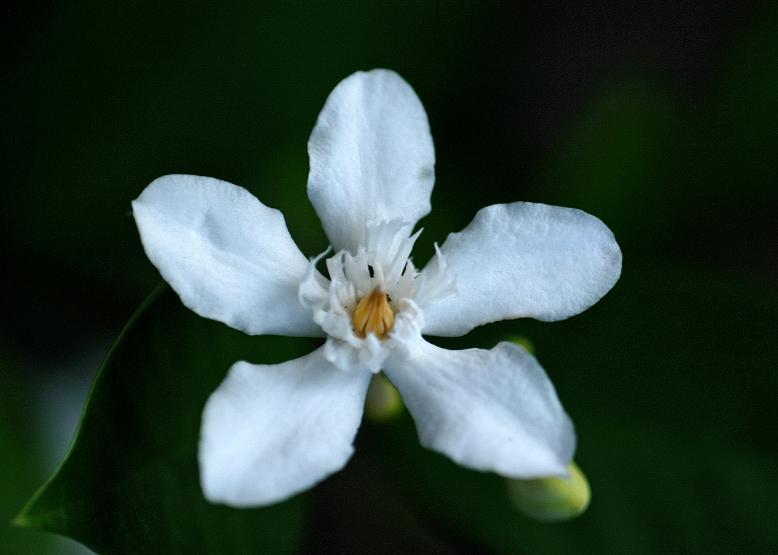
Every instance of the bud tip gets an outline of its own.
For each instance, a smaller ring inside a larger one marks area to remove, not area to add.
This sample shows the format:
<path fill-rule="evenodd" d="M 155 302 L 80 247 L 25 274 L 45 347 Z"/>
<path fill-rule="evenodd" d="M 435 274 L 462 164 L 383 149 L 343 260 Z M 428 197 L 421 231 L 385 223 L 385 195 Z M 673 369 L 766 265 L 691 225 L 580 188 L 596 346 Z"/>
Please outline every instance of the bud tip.
<path fill-rule="evenodd" d="M 539 521 L 548 522 L 557 522 L 569 520 L 578 516 L 586 510 L 590 501 L 591 493 L 589 484 L 584 474 L 575 463 L 571 462 L 568 466 L 568 478 L 551 477 L 528 480 L 521 480 L 513 479 L 508 481 L 509 494 L 512 506 L 524 515 Z"/>

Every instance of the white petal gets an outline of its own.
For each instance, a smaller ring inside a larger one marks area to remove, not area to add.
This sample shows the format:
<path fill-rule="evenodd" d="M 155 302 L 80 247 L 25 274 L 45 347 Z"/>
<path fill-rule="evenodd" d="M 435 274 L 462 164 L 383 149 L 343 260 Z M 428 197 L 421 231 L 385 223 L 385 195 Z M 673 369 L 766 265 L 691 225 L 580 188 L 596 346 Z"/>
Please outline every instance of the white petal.
<path fill-rule="evenodd" d="M 360 423 L 366 392 L 371 376 L 369 372 L 341 372 L 326 361 L 320 349 L 306 356 L 277 365 L 253 365 L 242 361 L 233 365 L 224 381 L 209 399 L 204 409 L 199 450 L 201 482 L 207 500 L 236 507 L 260 506 L 280 501 L 306 489 L 343 467 L 353 452 L 352 444 Z"/>
<path fill-rule="evenodd" d="M 399 391 L 414 419 L 422 445 L 445 454 L 459 464 L 478 470 L 495 472 L 508 477 L 527 478 L 566 474 L 567 464 L 571 461 L 575 447 L 575 435 L 571 421 L 561 406 L 553 386 L 537 361 L 523 349 L 511 343 L 501 343 L 491 350 L 471 349 L 456 351 L 446 350 L 422 341 L 410 359 L 390 359 L 384 371 Z"/>
<path fill-rule="evenodd" d="M 363 243 L 366 223 L 400 219 L 412 224 L 430 211 L 430 196 L 434 181 L 434 149 L 425 110 L 412 88 L 397 74 L 388 70 L 377 69 L 353 74 L 339 83 L 329 96 L 309 140 L 310 171 L 308 181 L 308 195 L 335 250 L 346 249 L 355 254 L 358 245 Z"/>
<path fill-rule="evenodd" d="M 450 234 L 440 250 L 445 258 L 447 275 L 454 280 L 457 293 L 427 304 L 419 300 L 425 319 L 424 334 L 448 336 L 462 335 L 479 325 L 500 320 L 529 317 L 545 321 L 561 320 L 579 313 L 596 303 L 618 280 L 621 270 L 621 252 L 611 231 L 599 219 L 580 210 L 524 202 L 488 206 L 480 210 L 472 221 L 462 232 Z"/>
<path fill-rule="evenodd" d="M 264 205 L 243 188 L 213 178 L 184 175 L 168 175 L 154 180 L 132 204 L 134 215 L 146 253 L 165 279 L 179 295 L 186 306 L 201 316 L 219 321 L 250 334 L 269 334 L 303 336 L 322 336 L 321 330 L 313 321 L 309 310 L 304 308 L 298 298 L 298 286 L 308 267 L 308 262 L 290 237 L 281 213 Z"/>

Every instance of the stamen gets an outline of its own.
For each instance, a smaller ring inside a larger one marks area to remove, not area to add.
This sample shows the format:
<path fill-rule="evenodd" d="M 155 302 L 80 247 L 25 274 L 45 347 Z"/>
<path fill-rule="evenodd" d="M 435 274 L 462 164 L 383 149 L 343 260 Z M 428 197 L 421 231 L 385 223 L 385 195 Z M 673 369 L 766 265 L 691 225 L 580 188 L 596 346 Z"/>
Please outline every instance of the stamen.
<path fill-rule="evenodd" d="M 388 302 L 388 295 L 377 288 L 369 295 L 360 299 L 353 314 L 353 318 L 354 330 L 358 336 L 364 338 L 367 334 L 372 333 L 382 339 L 386 339 L 394 324 L 394 314 Z"/>

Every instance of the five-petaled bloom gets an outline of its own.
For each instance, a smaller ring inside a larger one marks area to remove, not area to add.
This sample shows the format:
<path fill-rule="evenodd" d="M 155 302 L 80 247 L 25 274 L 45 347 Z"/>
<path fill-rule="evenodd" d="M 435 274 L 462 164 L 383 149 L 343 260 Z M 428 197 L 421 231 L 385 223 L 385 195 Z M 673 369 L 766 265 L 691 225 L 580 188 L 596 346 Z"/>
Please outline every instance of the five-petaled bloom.
<path fill-rule="evenodd" d="M 328 278 L 317 270 L 318 258 L 308 261 L 291 239 L 280 211 L 266 207 L 243 188 L 208 177 L 168 175 L 153 181 L 132 205 L 147 255 L 190 310 L 250 334 L 326 337 L 324 345 L 306 356 L 277 365 L 234 364 L 204 408 L 199 453 L 202 488 L 208 500 L 238 507 L 268 505 L 306 489 L 344 466 L 351 455 L 371 374 L 382 370 L 400 392 L 416 424 L 421 443 L 467 467 L 521 479 L 564 474 L 575 449 L 575 432 L 546 374 L 534 357 L 513 343 L 501 343 L 492 349 L 445 350 L 424 340 L 421 335 L 459 336 L 482 324 L 525 316 L 545 321 L 567 319 L 594 304 L 615 284 L 621 272 L 621 253 L 612 233 L 600 220 L 580 210 L 523 202 L 495 205 L 481 209 L 465 230 L 450 235 L 421 272 L 408 258 L 419 233 L 411 234 L 416 222 L 429 212 L 434 176 L 434 149 L 425 110 L 411 87 L 393 71 L 377 70 L 352 74 L 334 89 L 320 114 L 308 144 L 310 163 L 307 191 L 335 253 L 325 252 Z"/>

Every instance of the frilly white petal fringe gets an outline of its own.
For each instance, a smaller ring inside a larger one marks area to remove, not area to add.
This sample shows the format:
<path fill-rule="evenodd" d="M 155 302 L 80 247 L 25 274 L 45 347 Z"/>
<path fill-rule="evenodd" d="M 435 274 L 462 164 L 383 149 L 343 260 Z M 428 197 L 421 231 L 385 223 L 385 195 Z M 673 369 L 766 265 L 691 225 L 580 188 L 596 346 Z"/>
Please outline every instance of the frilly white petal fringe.
<path fill-rule="evenodd" d="M 240 508 L 276 503 L 308 488 L 344 466 L 351 455 L 371 374 L 383 370 L 400 392 L 415 421 L 422 444 L 467 467 L 520 479 L 564 474 L 575 450 L 575 432 L 546 374 L 533 356 L 518 346 L 504 342 L 491 349 L 444 350 L 426 341 L 421 335 L 457 336 L 492 321 L 525 317 L 548 321 L 569 318 L 597 302 L 619 279 L 622 255 L 611 231 L 596 217 L 575 209 L 520 202 L 484 207 L 462 232 L 452 233 L 421 272 L 409 257 L 420 232 L 412 233 L 417 221 L 429 212 L 434 176 L 434 149 L 425 110 L 411 87 L 396 73 L 381 69 L 351 74 L 330 93 L 309 140 L 310 171 L 307 190 L 332 247 L 308 261 L 290 237 L 281 212 L 266 206 L 241 187 L 207 177 L 170 174 L 153 181 L 133 203 L 133 212 L 147 256 L 189 309 L 247 333 L 324 337 L 324 345 L 309 355 L 274 366 L 237 362 L 208 401 L 203 414 L 199 456 L 202 489 L 208 500 Z M 327 276 L 316 269 L 323 257 Z"/>

